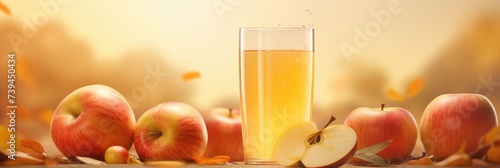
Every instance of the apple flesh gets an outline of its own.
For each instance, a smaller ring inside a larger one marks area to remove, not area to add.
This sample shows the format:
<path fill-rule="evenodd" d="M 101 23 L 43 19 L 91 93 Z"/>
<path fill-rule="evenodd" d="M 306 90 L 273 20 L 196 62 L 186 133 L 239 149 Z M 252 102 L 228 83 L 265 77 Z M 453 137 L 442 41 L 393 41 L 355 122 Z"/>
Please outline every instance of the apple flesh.
<path fill-rule="evenodd" d="M 203 117 L 207 128 L 208 138 L 208 143 L 203 156 L 210 157 L 221 155 L 226 155 L 230 157 L 232 161 L 244 161 L 243 145 L 241 123 L 241 114 L 238 109 L 226 108 L 216 108 L 204 113 Z"/>
<path fill-rule="evenodd" d="M 121 146 L 112 146 L 108 148 L 105 153 L 105 162 L 109 164 L 114 164 L 127 163 L 127 160 L 129 156 L 128 150 Z"/>
<path fill-rule="evenodd" d="M 333 116 L 329 123 L 321 130 L 318 129 L 315 123 L 310 121 L 297 124 L 289 128 L 280 136 L 275 144 L 273 151 L 273 159 L 279 164 L 285 166 L 297 166 L 302 165 L 306 167 L 339 167 L 346 163 L 354 154 L 356 150 L 356 145 L 357 139 L 356 132 L 348 126 L 344 125 L 339 125 L 327 126 L 334 120 Z"/>
<path fill-rule="evenodd" d="M 176 160 L 186 161 L 191 160 L 192 156 L 201 156 L 206 148 L 207 142 L 207 129 L 201 114 L 193 107 L 187 104 L 179 102 L 169 102 L 157 105 L 146 111 L 138 120 L 136 129 L 134 133 L 134 143 L 137 153 L 142 160 L 147 161 Z"/>
<path fill-rule="evenodd" d="M 356 109 L 349 114 L 344 123 L 345 125 L 349 126 L 355 130 L 358 138 L 357 150 L 374 145 L 387 140 L 393 140 L 386 148 L 376 154 L 385 160 L 389 160 L 393 163 L 398 163 L 404 161 L 411 154 L 415 147 L 418 135 L 416 121 L 412 114 L 408 110 L 397 107 L 391 107 L 385 108 L 383 103 L 381 108 L 370 108 L 362 107 Z M 358 164 L 367 163 L 366 161 L 354 157 L 348 163 Z"/>
<path fill-rule="evenodd" d="M 438 96 L 428 104 L 423 114 L 421 122 L 421 137 L 425 150 L 429 155 L 433 155 L 433 159 L 438 160 L 443 160 L 455 152 L 460 147 L 463 142 L 466 142 L 465 152 L 469 153 L 476 149 L 478 146 L 479 139 L 491 129 L 494 127 L 498 126 L 496 113 L 494 108 L 490 101 L 484 96 L 477 94 L 470 94 L 464 93 L 462 94 L 446 94 Z"/>
<path fill-rule="evenodd" d="M 90 85 L 79 88 L 68 95 L 60 102 L 55 111 L 50 126 L 52 138 L 56 146 L 62 154 L 68 158 L 74 158 L 78 156 L 90 157 L 95 159 L 104 160 L 105 151 L 110 147 L 116 145 L 122 146 L 126 148 L 130 148 L 133 142 L 133 135 L 135 127 L 135 116 L 130 106 L 124 97 L 117 91 L 105 85 Z"/>

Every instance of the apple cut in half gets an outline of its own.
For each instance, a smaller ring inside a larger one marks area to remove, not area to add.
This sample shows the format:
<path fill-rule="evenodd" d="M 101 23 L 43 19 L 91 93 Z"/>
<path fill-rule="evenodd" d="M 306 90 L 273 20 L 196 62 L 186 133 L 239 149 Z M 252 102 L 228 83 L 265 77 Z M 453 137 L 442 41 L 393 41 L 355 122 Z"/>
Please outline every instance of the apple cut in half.
<path fill-rule="evenodd" d="M 310 121 L 297 124 L 286 130 L 278 139 L 273 150 L 273 159 L 279 164 L 285 166 L 325 167 L 339 167 L 346 163 L 355 154 L 356 150 L 357 138 L 356 133 L 353 129 L 345 125 L 337 125 L 327 126 L 336 119 L 332 117 L 323 129 L 319 130 L 314 122 Z"/>

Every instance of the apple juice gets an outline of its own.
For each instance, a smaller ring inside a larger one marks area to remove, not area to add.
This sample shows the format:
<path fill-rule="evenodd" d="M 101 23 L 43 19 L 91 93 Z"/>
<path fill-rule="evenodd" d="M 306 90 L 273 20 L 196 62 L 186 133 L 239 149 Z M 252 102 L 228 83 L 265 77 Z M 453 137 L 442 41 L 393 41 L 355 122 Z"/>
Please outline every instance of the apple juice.
<path fill-rule="evenodd" d="M 311 120 L 312 114 L 311 114 L 313 91 L 313 82 L 314 52 L 306 50 L 245 50 L 240 57 L 240 97 L 242 108 L 242 125 L 244 148 L 245 160 L 249 165 L 253 162 L 262 164 L 268 162 L 273 164 L 272 153 L 273 147 L 278 137 L 288 128 L 298 123 Z"/>

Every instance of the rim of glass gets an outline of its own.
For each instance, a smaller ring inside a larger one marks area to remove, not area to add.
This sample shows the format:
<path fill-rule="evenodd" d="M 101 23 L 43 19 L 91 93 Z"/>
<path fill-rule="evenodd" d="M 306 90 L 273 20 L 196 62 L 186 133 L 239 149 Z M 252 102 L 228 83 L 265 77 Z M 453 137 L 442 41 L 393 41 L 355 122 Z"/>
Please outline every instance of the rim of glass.
<path fill-rule="evenodd" d="M 243 27 L 239 29 L 241 30 L 239 31 L 313 31 L 314 29 L 315 28 L 307 27 Z"/>

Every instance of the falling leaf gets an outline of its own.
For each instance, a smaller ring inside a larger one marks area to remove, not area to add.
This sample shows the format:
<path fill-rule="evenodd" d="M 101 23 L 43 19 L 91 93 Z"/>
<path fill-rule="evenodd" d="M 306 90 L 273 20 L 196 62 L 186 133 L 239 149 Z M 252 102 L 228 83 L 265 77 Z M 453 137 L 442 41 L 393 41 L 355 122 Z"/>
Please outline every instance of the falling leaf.
<path fill-rule="evenodd" d="M 10 10 L 6 5 L 1 2 L 0 3 L 0 11 L 1 11 L 10 16 L 11 14 Z"/>
<path fill-rule="evenodd" d="M 21 151 L 31 156 L 42 160 L 47 158 L 47 155 L 42 145 L 38 142 L 34 140 L 30 139 L 21 139 L 20 143 L 21 145 Z"/>
<path fill-rule="evenodd" d="M 105 162 L 91 158 L 87 157 L 76 156 L 77 159 L 82 162 L 86 164 L 95 165 L 108 165 Z"/>
<path fill-rule="evenodd" d="M 182 79 L 185 81 L 187 81 L 195 79 L 200 77 L 202 75 L 197 71 L 189 71 L 191 72 L 187 72 L 182 75 Z"/>
<path fill-rule="evenodd" d="M 224 164 L 230 161 L 232 159 L 228 156 L 224 155 L 220 155 L 212 157 L 197 156 L 193 156 L 192 158 L 195 162 L 196 163 L 202 165 L 211 165 Z"/>
<path fill-rule="evenodd" d="M 414 80 L 408 85 L 407 90 L 407 94 L 409 98 L 413 97 L 417 94 L 422 90 L 424 86 L 424 82 L 423 79 L 419 78 L 418 78 Z"/>
<path fill-rule="evenodd" d="M 399 93 L 395 91 L 392 89 L 390 89 L 387 93 L 388 98 L 395 101 L 404 101 L 405 99 L 405 97 Z"/>

